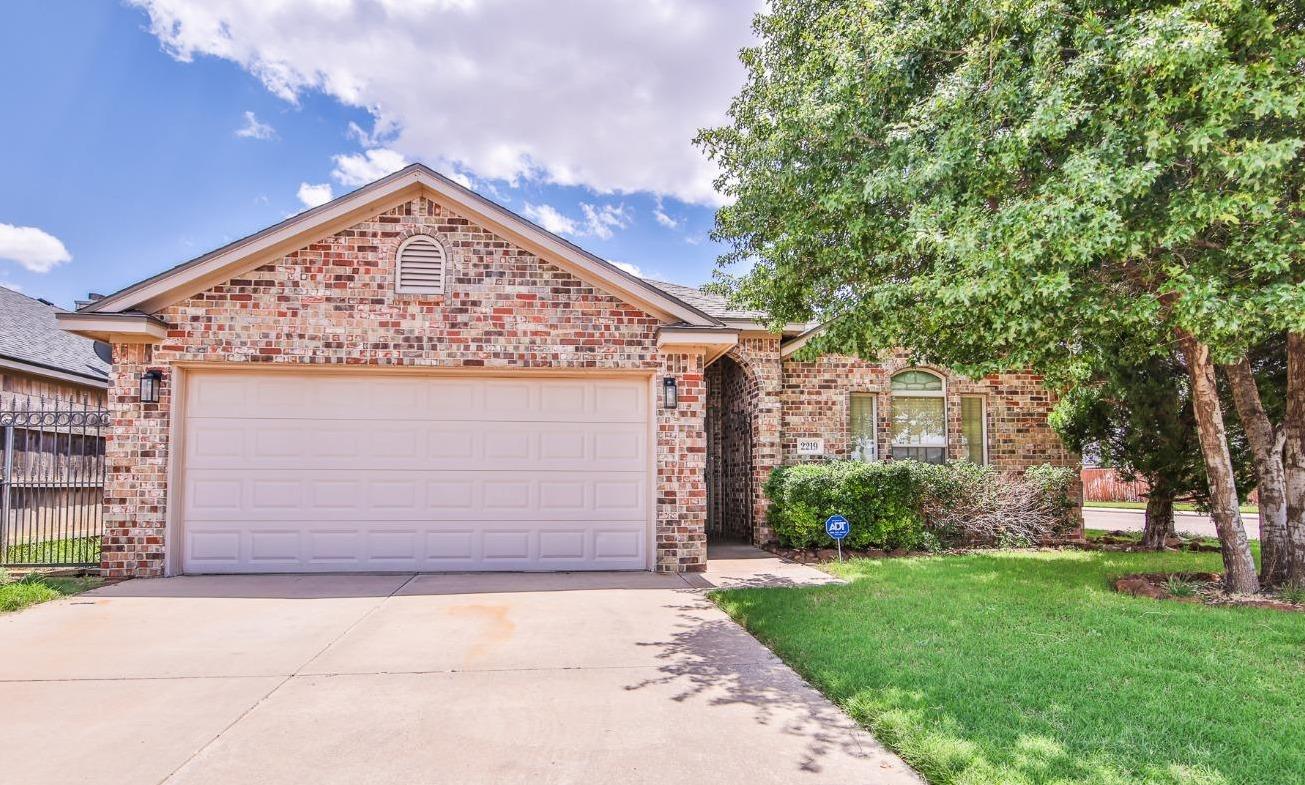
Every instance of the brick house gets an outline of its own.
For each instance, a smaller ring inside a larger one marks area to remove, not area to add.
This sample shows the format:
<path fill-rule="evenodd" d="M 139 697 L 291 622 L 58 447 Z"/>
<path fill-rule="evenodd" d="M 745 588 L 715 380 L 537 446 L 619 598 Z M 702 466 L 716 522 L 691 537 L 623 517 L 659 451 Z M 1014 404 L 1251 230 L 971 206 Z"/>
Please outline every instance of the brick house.
<path fill-rule="evenodd" d="M 420 165 L 414 165 L 326 204 L 59 317 L 63 328 L 113 344 L 104 571 L 112 577 L 183 573 L 375 570 L 703 570 L 708 537 L 768 539 L 761 485 L 772 466 L 826 455 L 871 458 L 891 453 L 931 460 L 971 457 L 1011 471 L 1041 462 L 1072 462 L 1044 422 L 1051 399 L 1032 376 L 1020 374 L 966 380 L 941 369 L 907 368 L 901 357 L 874 364 L 838 356 L 807 363 L 790 357 L 811 333 L 801 324 L 772 335 L 758 319 L 694 289 L 637 278 Z"/>

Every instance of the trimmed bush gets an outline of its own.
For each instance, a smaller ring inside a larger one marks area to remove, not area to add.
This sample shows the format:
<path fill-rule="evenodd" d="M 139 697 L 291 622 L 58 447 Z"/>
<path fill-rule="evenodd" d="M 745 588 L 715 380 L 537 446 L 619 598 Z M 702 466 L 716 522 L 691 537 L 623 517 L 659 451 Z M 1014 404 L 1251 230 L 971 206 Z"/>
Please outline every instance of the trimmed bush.
<path fill-rule="evenodd" d="M 852 523 L 852 531 L 843 543 L 851 548 L 923 548 L 929 545 L 919 502 L 926 484 L 927 465 L 912 461 L 869 463 L 853 461 L 838 461 L 819 464 L 802 464 L 778 468 L 772 472 L 765 489 L 771 503 L 768 519 L 782 545 L 789 547 L 829 546 L 831 542 L 825 533 L 824 522 L 831 514 L 845 514 Z"/>
<path fill-rule="evenodd" d="M 832 514 L 843 514 L 852 522 L 852 529 L 844 544 L 852 548 L 931 550 L 941 546 L 968 542 L 1003 543 L 1027 542 L 1052 533 L 1064 525 L 1073 506 L 1068 493 L 1074 476 L 1071 469 L 1048 466 L 1031 467 L 1023 476 L 1002 474 L 991 468 L 958 461 L 943 466 L 905 460 L 876 463 L 842 461 L 781 467 L 773 471 L 764 489 L 771 503 L 768 519 L 782 546 L 806 548 L 830 546 L 823 522 Z"/>

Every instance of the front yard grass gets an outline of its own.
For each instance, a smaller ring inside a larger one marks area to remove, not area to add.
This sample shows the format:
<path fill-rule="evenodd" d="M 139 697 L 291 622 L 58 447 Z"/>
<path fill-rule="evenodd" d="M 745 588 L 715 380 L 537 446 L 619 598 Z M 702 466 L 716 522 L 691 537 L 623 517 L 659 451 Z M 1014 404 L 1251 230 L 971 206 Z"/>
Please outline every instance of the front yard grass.
<path fill-rule="evenodd" d="M 8 580 L 0 570 L 0 613 L 12 612 L 26 607 L 62 597 L 87 591 L 102 585 L 103 581 L 97 577 L 49 577 L 32 574 L 17 580 Z"/>
<path fill-rule="evenodd" d="M 1222 608 L 1122 596 L 1110 590 L 1109 580 L 1128 573 L 1218 571 L 1218 553 L 1163 553 L 994 551 L 961 556 L 860 560 L 830 567 L 851 584 L 794 589 L 739 589 L 714 593 L 716 602 L 816 686 L 937 785 L 1227 785 L 1300 782 L 1305 774 L 1305 615 L 1253 608 Z"/>

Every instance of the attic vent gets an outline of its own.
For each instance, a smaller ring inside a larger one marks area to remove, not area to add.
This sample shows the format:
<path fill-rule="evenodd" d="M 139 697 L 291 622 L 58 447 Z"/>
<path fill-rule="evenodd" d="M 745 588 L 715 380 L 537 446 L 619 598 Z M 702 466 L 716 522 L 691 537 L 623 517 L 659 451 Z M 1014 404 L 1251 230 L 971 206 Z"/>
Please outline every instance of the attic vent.
<path fill-rule="evenodd" d="M 442 245 L 429 236 L 418 235 L 408 239 L 400 245 L 397 254 L 397 291 L 401 293 L 442 294 L 444 290 L 445 252 Z"/>

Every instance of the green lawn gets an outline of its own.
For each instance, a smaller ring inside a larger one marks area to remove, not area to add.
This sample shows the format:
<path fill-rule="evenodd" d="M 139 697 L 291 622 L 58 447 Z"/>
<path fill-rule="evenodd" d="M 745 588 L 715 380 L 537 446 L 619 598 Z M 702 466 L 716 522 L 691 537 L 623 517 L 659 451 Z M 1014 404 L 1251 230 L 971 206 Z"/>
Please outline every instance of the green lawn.
<path fill-rule="evenodd" d="M 795 669 L 936 783 L 975 785 L 1210 785 L 1301 782 L 1305 771 L 1305 615 L 1253 608 L 1221 608 L 1123 596 L 1109 590 L 1109 578 L 1133 572 L 1219 570 L 1218 553 L 994 552 L 962 556 L 854 561 L 831 568 L 853 581 L 849 585 L 790 589 L 743 589 L 717 592 L 714 599 Z"/>
<path fill-rule="evenodd" d="M 7 581 L 0 570 L 0 613 L 15 611 L 25 607 L 66 596 L 83 592 L 101 585 L 104 581 L 95 577 L 43 577 L 31 575 L 15 581 Z"/>
<path fill-rule="evenodd" d="M 1146 502 L 1112 501 L 1085 501 L 1083 506 L 1088 507 L 1119 509 L 1146 510 Z M 1195 504 L 1178 502 L 1173 506 L 1176 511 L 1194 512 L 1197 511 Z M 1253 504 L 1242 504 L 1239 509 L 1244 513 L 1253 514 L 1258 512 L 1258 506 Z"/>
<path fill-rule="evenodd" d="M 98 564 L 100 557 L 100 538 L 96 536 L 81 537 L 11 545 L 7 548 L 3 562 L 14 564 Z"/>

